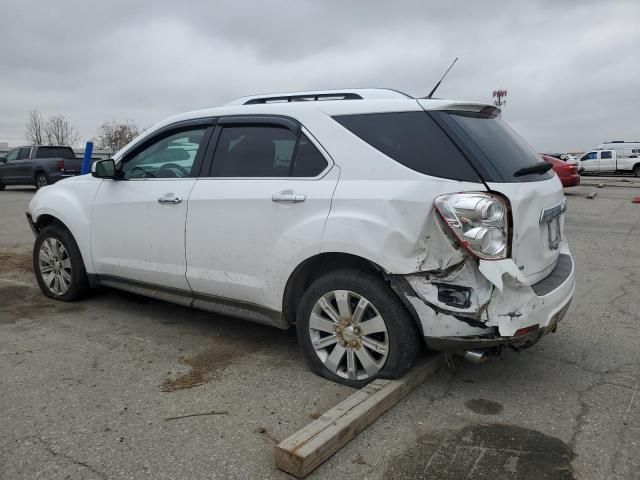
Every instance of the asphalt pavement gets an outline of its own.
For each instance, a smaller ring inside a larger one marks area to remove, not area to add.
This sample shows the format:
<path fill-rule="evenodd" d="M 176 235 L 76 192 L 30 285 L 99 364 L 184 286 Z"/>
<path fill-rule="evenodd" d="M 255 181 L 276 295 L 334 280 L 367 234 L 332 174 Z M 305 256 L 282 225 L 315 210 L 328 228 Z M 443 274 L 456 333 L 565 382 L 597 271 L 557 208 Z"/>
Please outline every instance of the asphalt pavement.
<path fill-rule="evenodd" d="M 274 445 L 354 392 L 313 375 L 304 364 L 294 334 L 107 289 L 96 291 L 89 299 L 71 304 L 47 300 L 37 289 L 29 263 L 33 236 L 23 216 L 34 190 L 12 188 L 0 193 L 0 479 L 199 479 L 292 478 L 274 468 Z M 640 179 L 629 178 L 629 185 L 597 187 L 603 178 L 585 177 L 583 186 L 567 189 L 566 233 L 576 262 L 577 286 L 573 304 L 556 332 L 522 353 L 511 352 L 480 365 L 458 360 L 423 384 L 319 468 L 309 478 L 401 478 L 640 479 L 640 204 L 631 204 L 631 197 L 639 195 Z M 596 189 L 597 197 L 586 199 Z"/>

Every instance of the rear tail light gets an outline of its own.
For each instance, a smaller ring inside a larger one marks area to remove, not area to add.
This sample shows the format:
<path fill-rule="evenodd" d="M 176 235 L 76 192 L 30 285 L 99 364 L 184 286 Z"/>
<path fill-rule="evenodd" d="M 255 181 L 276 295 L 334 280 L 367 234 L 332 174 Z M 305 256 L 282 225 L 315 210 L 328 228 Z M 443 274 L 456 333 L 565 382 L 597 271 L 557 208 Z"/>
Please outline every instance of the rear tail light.
<path fill-rule="evenodd" d="M 453 236 L 455 241 L 476 256 L 483 259 L 493 260 L 506 258 L 508 251 L 508 235 L 507 206 L 505 201 L 500 197 L 486 193 L 468 193 L 448 194 L 440 196 L 435 199 L 436 210 L 444 222 L 448 230 Z"/>
<path fill-rule="evenodd" d="M 56 168 L 60 171 L 64 171 L 65 169 L 65 165 L 63 160 L 60 160 L 56 162 Z"/>

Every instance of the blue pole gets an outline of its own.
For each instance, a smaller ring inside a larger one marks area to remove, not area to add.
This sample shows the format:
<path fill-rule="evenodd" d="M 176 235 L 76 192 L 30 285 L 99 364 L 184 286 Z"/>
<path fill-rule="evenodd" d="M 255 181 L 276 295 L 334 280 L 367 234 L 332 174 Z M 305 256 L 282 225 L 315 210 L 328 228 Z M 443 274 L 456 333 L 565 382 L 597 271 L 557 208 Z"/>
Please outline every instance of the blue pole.
<path fill-rule="evenodd" d="M 92 160 L 93 142 L 86 142 L 81 170 L 82 175 L 89 173 L 91 168 Z"/>

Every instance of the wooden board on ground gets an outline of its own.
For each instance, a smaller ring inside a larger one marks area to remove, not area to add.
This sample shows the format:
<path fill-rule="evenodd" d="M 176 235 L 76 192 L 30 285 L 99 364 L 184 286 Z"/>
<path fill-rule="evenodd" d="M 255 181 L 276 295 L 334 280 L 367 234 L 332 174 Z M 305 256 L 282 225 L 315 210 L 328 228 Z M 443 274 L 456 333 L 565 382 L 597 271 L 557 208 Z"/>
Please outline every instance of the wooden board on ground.
<path fill-rule="evenodd" d="M 359 390 L 311 423 L 281 442 L 276 447 L 276 467 L 302 479 L 347 443 L 424 381 L 428 377 L 445 365 L 445 354 L 431 354 L 419 362 L 399 380 L 376 380 Z"/>

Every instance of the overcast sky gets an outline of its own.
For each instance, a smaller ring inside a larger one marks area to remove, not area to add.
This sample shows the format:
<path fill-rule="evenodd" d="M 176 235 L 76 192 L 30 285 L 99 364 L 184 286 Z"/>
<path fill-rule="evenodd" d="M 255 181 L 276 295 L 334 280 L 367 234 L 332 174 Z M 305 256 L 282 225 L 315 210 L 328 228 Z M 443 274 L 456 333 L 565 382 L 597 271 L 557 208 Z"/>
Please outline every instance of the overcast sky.
<path fill-rule="evenodd" d="M 611 139 L 640 140 L 640 1 L 584 1 L 532 0 L 519 2 L 463 1 L 334 1 L 306 0 L 280 1 L 171 1 L 2 0 L 0 34 L 0 141 L 16 145 L 24 142 L 24 126 L 28 112 L 36 107 L 45 114 L 64 114 L 86 139 L 90 139 L 104 120 L 131 119 L 143 128 L 178 112 L 221 105 L 235 98 L 252 93 L 350 87 L 390 87 L 417 96 L 426 95 L 456 55 L 461 58 L 435 96 L 490 102 L 493 89 L 508 89 L 504 118 L 539 151 L 585 150 Z"/>

